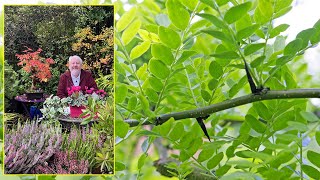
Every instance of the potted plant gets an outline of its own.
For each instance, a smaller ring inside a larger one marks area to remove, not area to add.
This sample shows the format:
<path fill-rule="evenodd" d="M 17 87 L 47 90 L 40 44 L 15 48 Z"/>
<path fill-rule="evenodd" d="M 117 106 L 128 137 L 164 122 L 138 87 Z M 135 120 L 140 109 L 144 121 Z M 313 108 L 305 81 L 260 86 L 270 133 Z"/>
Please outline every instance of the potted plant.
<path fill-rule="evenodd" d="M 68 102 L 68 103 L 70 107 L 70 116 L 74 118 L 78 118 L 88 104 L 88 102 L 90 99 L 98 101 L 100 100 L 104 101 L 106 96 L 106 92 L 103 90 L 96 90 L 93 88 L 91 88 L 85 87 L 85 92 L 82 92 L 81 87 L 79 86 L 71 86 L 73 87 L 67 89 L 68 91 L 68 96 L 66 102 Z M 85 117 L 87 116 L 82 116 Z"/>
<path fill-rule="evenodd" d="M 40 82 L 47 82 L 52 76 L 50 69 L 50 65 L 55 63 L 53 59 L 51 58 L 44 58 L 40 56 L 42 49 L 40 48 L 36 51 L 33 52 L 33 50 L 29 48 L 26 48 L 28 49 L 23 51 L 24 54 L 16 54 L 16 57 L 20 60 L 17 64 L 18 66 L 22 66 L 22 68 L 25 72 L 29 74 L 31 79 L 32 84 L 30 88 L 27 92 L 26 94 L 28 99 L 38 99 L 43 97 L 43 92 L 40 88 L 36 87 L 36 84 Z"/>

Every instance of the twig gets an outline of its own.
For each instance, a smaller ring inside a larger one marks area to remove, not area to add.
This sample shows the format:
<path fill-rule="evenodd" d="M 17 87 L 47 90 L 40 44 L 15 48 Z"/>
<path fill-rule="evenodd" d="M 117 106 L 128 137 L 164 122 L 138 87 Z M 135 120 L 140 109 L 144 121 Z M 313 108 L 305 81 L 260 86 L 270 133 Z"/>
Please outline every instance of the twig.
<path fill-rule="evenodd" d="M 154 119 L 150 121 L 143 123 L 143 125 L 151 124 L 151 122 L 156 122 L 161 125 L 171 118 L 178 120 L 189 118 L 195 118 L 210 115 L 213 113 L 221 111 L 235 107 L 251 103 L 259 101 L 277 99 L 284 99 L 307 98 L 320 98 L 320 89 L 295 89 L 293 90 L 268 91 L 264 94 L 251 94 L 243 96 L 207 106 L 190 110 L 160 115 L 156 117 L 156 121 Z M 131 119 L 129 120 L 125 120 L 131 127 L 139 125 L 139 121 Z"/>

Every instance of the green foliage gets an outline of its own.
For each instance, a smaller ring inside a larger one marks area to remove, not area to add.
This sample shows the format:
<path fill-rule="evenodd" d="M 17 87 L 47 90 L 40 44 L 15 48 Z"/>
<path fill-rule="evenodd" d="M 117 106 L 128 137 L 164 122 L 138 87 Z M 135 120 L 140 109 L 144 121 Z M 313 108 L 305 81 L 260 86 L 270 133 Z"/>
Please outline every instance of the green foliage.
<path fill-rule="evenodd" d="M 272 21 L 290 11 L 292 0 L 280 1 L 259 0 L 255 1 L 211 1 L 207 0 L 191 1 L 168 0 L 164 2 L 154 1 L 142 2 L 125 12 L 120 9 L 116 12 L 120 17 L 115 29 L 117 49 L 115 54 L 116 66 L 116 135 L 119 140 L 116 146 L 120 153 L 118 161 L 123 163 L 117 174 L 136 175 L 140 178 L 152 156 L 163 159 L 174 158 L 178 163 L 169 164 L 164 175 L 168 173 L 182 179 L 196 172 L 190 167 L 195 166 L 206 172 L 205 176 L 210 178 L 231 179 L 240 178 L 247 179 L 272 179 L 276 173 L 279 178 L 299 178 L 301 174 L 314 178 L 319 172 L 317 167 L 307 165 L 301 159 L 306 159 L 316 166 L 310 157 L 317 159 L 316 151 L 308 151 L 309 146 L 303 143 L 308 137 L 319 141 L 319 118 L 309 112 L 307 100 L 274 100 L 258 102 L 213 114 L 206 121 L 208 132 L 213 141 L 209 142 L 203 140 L 203 132 L 194 119 L 188 118 L 176 121 L 172 118 L 160 125 L 157 117 L 167 114 L 203 107 L 229 99 L 235 96 L 250 93 L 243 62 L 247 62 L 252 76 L 258 87 L 269 87 L 273 90 L 282 90 L 298 88 L 303 78 L 294 73 L 295 63 L 304 61 L 299 58 L 306 50 L 319 42 L 315 35 L 319 33 L 319 22 L 312 27 L 299 33 L 295 39 L 288 43 L 283 35 L 290 25 L 284 24 L 275 27 Z M 124 155 L 128 146 L 135 147 L 140 138 L 133 136 L 137 134 L 146 138 L 141 145 L 143 154 L 134 160 Z M 143 122 L 153 124 L 152 129 L 142 126 Z M 240 129 L 232 119 L 241 119 Z M 149 150 L 152 143 L 156 145 L 156 151 Z M 160 139 L 163 148 L 158 147 L 156 139 Z M 231 118 L 230 123 L 222 123 L 221 121 Z M 134 167 L 138 167 L 137 171 L 128 171 Z M 137 127 L 129 127 L 124 120 L 131 125 Z M 127 37 L 129 33 L 135 37 Z M 184 167 L 183 164 L 191 164 Z"/>

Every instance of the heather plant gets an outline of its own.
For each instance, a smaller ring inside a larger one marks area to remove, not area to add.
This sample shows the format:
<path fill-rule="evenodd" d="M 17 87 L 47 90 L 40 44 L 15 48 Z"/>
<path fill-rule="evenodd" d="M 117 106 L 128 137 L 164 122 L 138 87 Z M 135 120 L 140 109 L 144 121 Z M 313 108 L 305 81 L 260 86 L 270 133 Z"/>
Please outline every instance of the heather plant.
<path fill-rule="evenodd" d="M 61 147 L 61 151 L 75 152 L 79 161 L 83 160 L 88 161 L 88 165 L 90 169 L 91 171 L 96 163 L 94 158 L 95 156 L 96 150 L 102 147 L 103 141 L 101 141 L 100 136 L 97 130 L 94 129 L 89 127 L 82 127 L 84 128 L 79 129 L 74 126 L 70 129 L 70 132 L 63 135 L 63 141 Z"/>
<path fill-rule="evenodd" d="M 89 166 L 88 165 L 88 160 L 82 160 L 84 159 L 78 160 L 78 158 L 77 153 L 73 151 L 63 151 L 59 150 L 54 154 L 52 162 L 50 163 L 39 164 L 34 168 L 33 173 L 38 174 L 84 174 L 88 173 Z"/>
<path fill-rule="evenodd" d="M 36 166 L 40 164 L 45 164 L 49 159 L 60 147 L 62 140 L 61 133 L 61 129 L 59 125 L 40 124 L 35 121 L 27 122 L 23 124 L 18 123 L 17 127 L 7 131 L 5 135 L 5 159 L 4 163 L 5 173 L 10 174 L 26 174 L 30 173 L 32 169 Z"/>

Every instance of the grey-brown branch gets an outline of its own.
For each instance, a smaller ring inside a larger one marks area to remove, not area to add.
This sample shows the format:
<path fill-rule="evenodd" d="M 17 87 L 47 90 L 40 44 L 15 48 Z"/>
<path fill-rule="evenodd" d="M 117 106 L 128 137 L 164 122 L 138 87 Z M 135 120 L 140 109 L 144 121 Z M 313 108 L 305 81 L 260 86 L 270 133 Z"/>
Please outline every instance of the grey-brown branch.
<path fill-rule="evenodd" d="M 172 117 L 176 120 L 179 120 L 189 118 L 194 118 L 203 117 L 211 114 L 217 112 L 243 105 L 259 101 L 277 99 L 285 99 L 308 98 L 320 98 L 320 89 L 296 89 L 292 90 L 283 90 L 279 91 L 273 90 L 268 91 L 264 94 L 251 94 L 232 99 L 200 108 L 178 112 L 160 115 L 156 117 L 157 121 L 157 124 L 162 124 Z M 139 121 L 128 119 L 130 120 L 125 120 L 131 127 L 139 125 Z M 148 121 L 142 124 L 145 125 L 152 124 Z"/>

